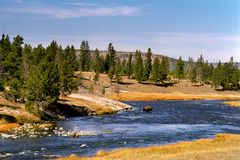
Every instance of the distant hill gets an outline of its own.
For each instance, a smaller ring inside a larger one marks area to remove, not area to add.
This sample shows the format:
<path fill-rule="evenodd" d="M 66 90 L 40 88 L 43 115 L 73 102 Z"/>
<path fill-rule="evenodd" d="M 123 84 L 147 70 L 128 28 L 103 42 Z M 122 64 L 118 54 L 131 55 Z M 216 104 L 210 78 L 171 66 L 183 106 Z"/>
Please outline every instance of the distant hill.
<path fill-rule="evenodd" d="M 133 54 L 134 56 L 135 52 L 120 51 L 116 51 L 117 56 L 122 60 L 123 59 L 127 59 L 129 54 Z M 167 56 L 169 60 L 169 67 L 170 71 L 173 71 L 175 68 L 177 63 L 177 59 L 170 57 Z M 164 55 L 154 54 L 153 52 L 152 59 L 154 59 L 154 57 L 158 57 L 160 60 L 161 62 L 161 60 L 163 56 Z M 107 51 L 99 51 L 100 55 L 105 56 L 107 53 Z M 144 52 L 142 52 L 142 57 L 144 61 L 145 55 L 146 53 Z M 76 50 L 76 55 L 79 56 L 80 52 L 80 50 Z M 237 62 L 236 64 L 238 67 L 239 69 L 240 67 L 240 62 Z M 215 67 L 219 64 L 217 63 L 213 63 L 213 66 Z M 186 61 L 184 61 L 185 65 L 186 68 L 188 62 Z M 95 51 L 91 50 L 90 53 L 93 54 L 94 52 Z"/>

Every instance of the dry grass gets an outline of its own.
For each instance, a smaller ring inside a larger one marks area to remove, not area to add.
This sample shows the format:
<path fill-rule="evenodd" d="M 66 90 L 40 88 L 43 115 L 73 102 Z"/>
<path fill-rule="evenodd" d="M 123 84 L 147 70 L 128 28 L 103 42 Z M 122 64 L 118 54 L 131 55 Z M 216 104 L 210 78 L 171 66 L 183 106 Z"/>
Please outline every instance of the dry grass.
<path fill-rule="evenodd" d="M 139 100 L 137 101 L 144 100 L 142 101 L 149 100 L 211 100 L 239 100 L 240 98 L 240 94 L 233 94 L 235 95 L 229 94 L 190 94 L 176 93 L 178 92 L 172 93 L 150 93 L 132 92 L 128 92 L 124 93 L 120 93 L 119 96 L 117 94 L 113 94 L 113 95 L 109 97 L 115 100 Z"/>
<path fill-rule="evenodd" d="M 240 160 L 240 135 L 228 134 L 219 134 L 213 139 L 206 139 L 198 140 L 190 142 L 181 142 L 174 144 L 166 145 L 162 146 L 158 146 L 143 148 L 137 148 L 121 149 L 115 150 L 108 152 L 103 151 L 99 151 L 95 157 L 80 157 L 73 155 L 63 158 L 58 159 L 61 160 L 174 160 L 232 160 Z"/>
<path fill-rule="evenodd" d="M 107 86 L 105 95 L 104 96 L 112 98 L 116 100 L 174 100 L 201 100 L 205 99 L 222 100 L 240 100 L 240 96 L 239 92 L 233 91 L 217 91 L 209 85 L 198 86 L 198 87 L 192 85 L 192 83 L 186 80 L 182 80 L 178 83 L 172 86 L 166 87 L 157 86 L 147 82 L 145 82 L 142 84 L 138 83 L 135 79 L 129 79 L 125 76 L 122 76 L 122 84 L 119 85 L 120 96 L 118 97 L 114 92 L 116 89 L 116 84 L 111 85 L 108 78 L 107 74 L 100 74 L 99 83 L 94 86 L 94 94 L 102 95 L 100 93 L 103 86 Z M 83 78 L 82 82 L 83 86 L 89 87 L 91 83 L 94 84 L 93 80 L 94 72 L 82 72 L 82 76 Z M 84 93 L 88 91 L 82 87 L 79 92 Z"/>
<path fill-rule="evenodd" d="M 12 129 L 19 127 L 19 124 L 13 123 L 6 123 L 4 124 L 0 124 L 0 133 L 5 133 Z"/>
<path fill-rule="evenodd" d="M 234 107 L 240 107 L 240 101 L 226 101 L 228 102 L 224 102 L 224 103 Z"/>

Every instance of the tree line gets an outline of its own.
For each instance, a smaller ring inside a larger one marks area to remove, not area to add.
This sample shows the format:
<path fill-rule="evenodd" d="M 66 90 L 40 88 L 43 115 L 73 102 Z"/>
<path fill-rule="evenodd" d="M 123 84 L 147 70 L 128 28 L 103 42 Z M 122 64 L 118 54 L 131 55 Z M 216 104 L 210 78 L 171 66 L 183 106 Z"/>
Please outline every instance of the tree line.
<path fill-rule="evenodd" d="M 240 72 L 232 57 L 229 62 L 221 63 L 220 61 L 217 66 L 204 60 L 201 54 L 195 63 L 191 57 L 186 63 L 180 56 L 177 61 L 175 69 L 170 71 L 169 62 L 169 58 L 165 56 L 160 58 L 153 55 L 150 47 L 145 54 L 138 50 L 133 54 L 128 54 L 128 58 L 121 58 L 116 53 L 114 46 L 109 42 L 106 55 L 100 54 L 98 48 L 91 52 L 88 41 L 82 41 L 80 45 L 80 54 L 76 57 L 76 49 L 72 46 L 67 46 L 63 49 L 61 45 L 58 45 L 56 41 L 52 41 L 46 48 L 41 45 L 34 47 L 28 44 L 24 44 L 23 38 L 19 36 L 14 37 L 12 43 L 8 35 L 2 35 L 0 42 L 0 67 L 1 72 L 0 89 L 3 91 L 5 98 L 14 101 L 19 101 L 26 104 L 27 109 L 31 112 L 39 113 L 43 110 L 56 105 L 60 95 L 66 95 L 77 89 L 79 85 L 80 79 L 74 76 L 75 71 L 95 71 L 94 82 L 98 81 L 100 72 L 108 75 L 110 82 L 114 81 L 117 83 L 122 83 L 122 76 L 124 75 L 131 79 L 135 79 L 140 83 L 147 81 L 156 84 L 163 84 L 171 82 L 174 79 L 187 79 L 196 84 L 210 84 L 216 88 L 221 87 L 226 90 L 240 90 Z"/>
<path fill-rule="evenodd" d="M 233 57 L 230 58 L 229 62 L 222 63 L 219 61 L 216 67 L 212 63 L 208 63 L 207 59 L 206 62 L 201 54 L 201 56 L 196 60 L 198 61 L 194 62 L 192 58 L 189 58 L 188 62 L 184 63 L 180 57 L 177 62 L 176 69 L 174 73 L 175 76 L 180 79 L 184 79 L 182 78 L 188 79 L 193 83 L 197 83 L 201 85 L 205 84 L 209 84 L 213 86 L 215 89 L 228 90 L 240 90 L 240 71 L 237 64 L 233 61 Z"/>
<path fill-rule="evenodd" d="M 16 101 L 24 103 L 28 111 L 32 112 L 41 116 L 41 113 L 45 110 L 51 107 L 55 107 L 60 95 L 65 95 L 70 94 L 72 90 L 77 89 L 78 85 L 78 80 L 74 77 L 74 73 L 78 68 L 78 63 L 76 59 L 75 48 L 72 46 L 68 46 L 64 49 L 58 45 L 56 41 L 52 41 L 50 45 L 45 48 L 41 45 L 36 46 L 38 47 L 33 47 L 27 44 L 24 44 L 22 36 L 16 36 L 11 43 L 8 35 L 2 35 L 0 42 L 1 74 L 1 88 L 4 94 L 3 94 L 5 98 L 12 101 Z"/>

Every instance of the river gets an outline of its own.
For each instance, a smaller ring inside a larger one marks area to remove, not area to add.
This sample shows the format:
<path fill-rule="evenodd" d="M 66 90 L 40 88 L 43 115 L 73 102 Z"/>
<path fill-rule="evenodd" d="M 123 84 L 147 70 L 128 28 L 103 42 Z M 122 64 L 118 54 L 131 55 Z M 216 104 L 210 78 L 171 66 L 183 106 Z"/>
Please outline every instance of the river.
<path fill-rule="evenodd" d="M 66 120 L 56 122 L 59 127 L 63 127 L 64 130 L 94 132 L 98 134 L 94 136 L 70 137 L 56 136 L 44 136 L 40 138 L 35 138 L 23 137 L 15 140 L 11 139 L 0 139 L 0 153 L 6 156 L 5 159 L 47 159 L 53 156 L 65 156 L 73 153 L 80 155 L 93 155 L 99 150 L 109 150 L 126 147 L 142 147 L 172 143 L 180 141 L 193 140 L 203 138 L 211 138 L 218 133 L 240 133 L 240 108 L 230 107 L 222 103 L 224 101 L 149 101 L 141 102 L 132 101 L 124 102 L 133 106 L 135 110 L 128 112 L 123 112 L 116 115 L 77 117 L 69 118 Z M 146 113 L 141 110 L 145 106 L 152 106 L 154 110 L 150 113 Z"/>

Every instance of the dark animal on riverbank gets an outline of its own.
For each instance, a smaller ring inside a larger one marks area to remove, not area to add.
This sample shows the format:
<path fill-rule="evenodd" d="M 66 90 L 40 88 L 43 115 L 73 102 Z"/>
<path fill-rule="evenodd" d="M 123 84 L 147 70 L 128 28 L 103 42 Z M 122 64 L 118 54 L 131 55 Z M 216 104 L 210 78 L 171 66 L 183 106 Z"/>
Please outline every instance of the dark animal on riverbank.
<path fill-rule="evenodd" d="M 143 111 L 148 112 L 152 112 L 153 108 L 149 106 L 145 106 L 143 109 Z"/>

